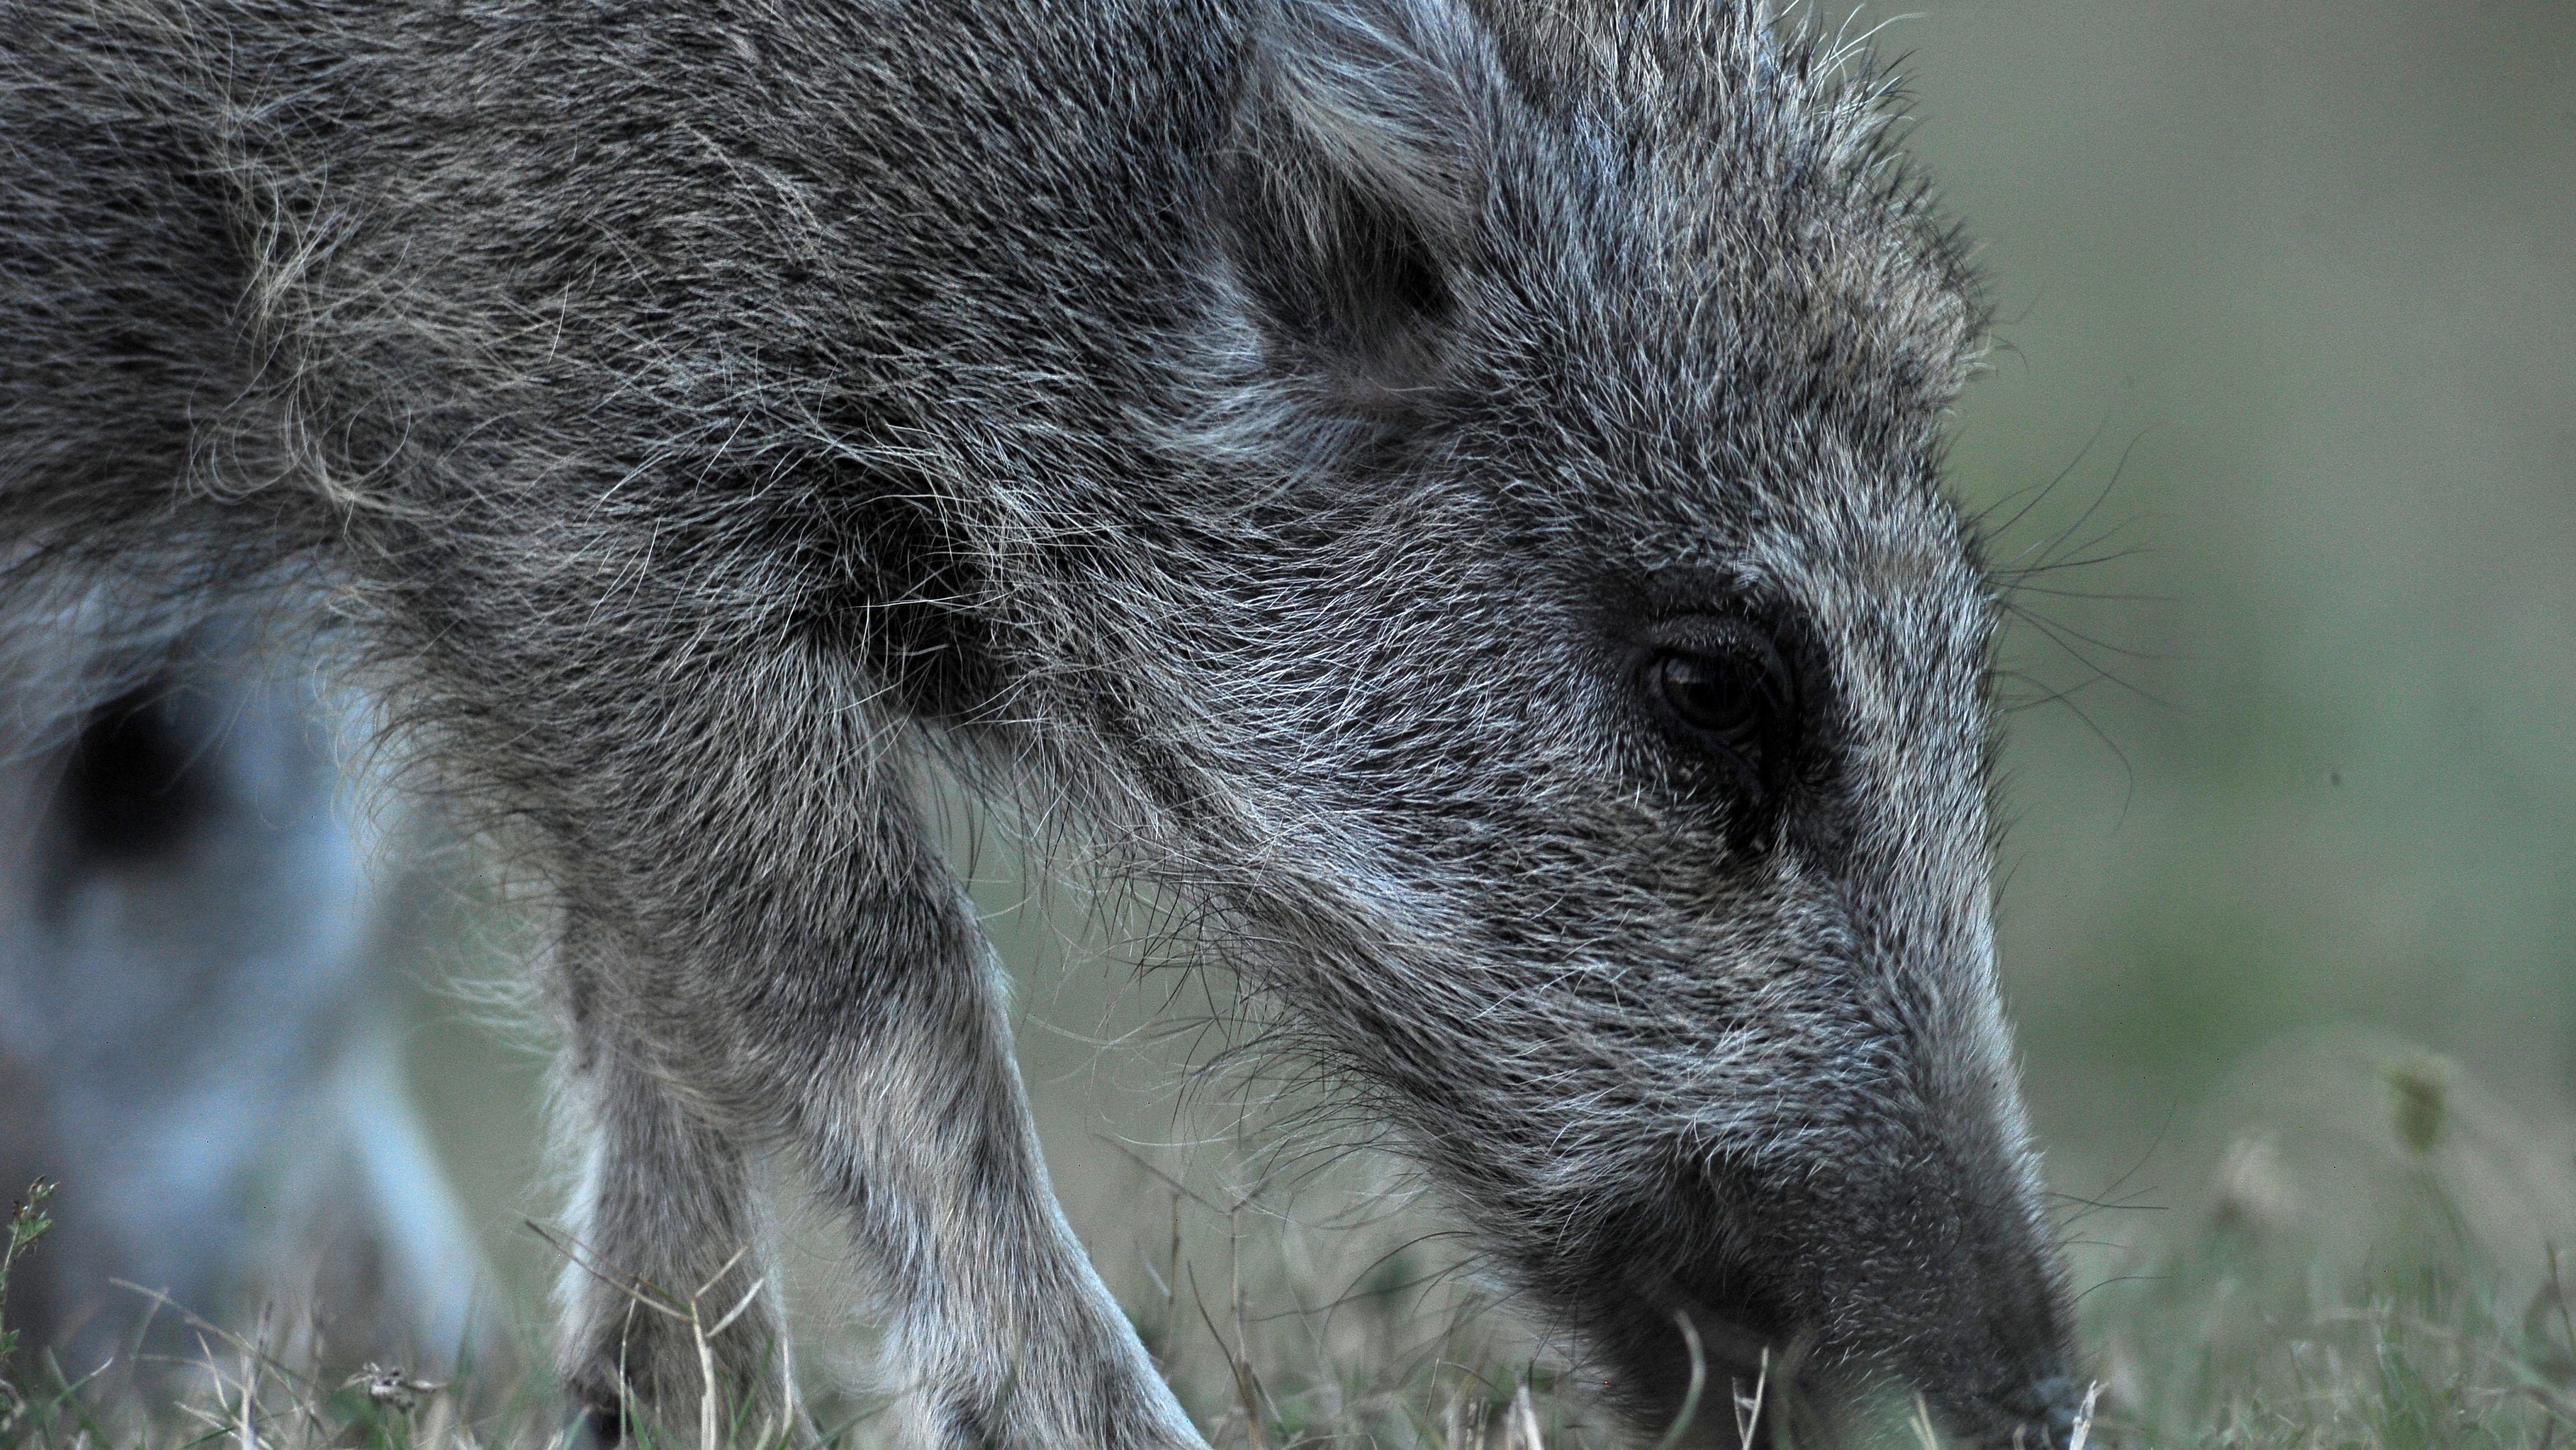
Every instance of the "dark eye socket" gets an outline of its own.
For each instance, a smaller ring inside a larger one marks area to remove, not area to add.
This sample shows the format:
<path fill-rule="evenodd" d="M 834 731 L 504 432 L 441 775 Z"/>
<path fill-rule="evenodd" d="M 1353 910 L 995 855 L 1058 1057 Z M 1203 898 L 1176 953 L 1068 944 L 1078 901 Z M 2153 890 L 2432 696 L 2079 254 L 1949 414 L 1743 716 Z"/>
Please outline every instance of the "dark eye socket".
<path fill-rule="evenodd" d="M 1790 746 L 1790 689 L 1783 666 L 1773 651 L 1757 648 L 1718 650 L 1667 648 L 1656 652 L 1647 663 L 1646 685 L 1677 728 L 1731 769 L 1749 793 L 1764 796 Z"/>

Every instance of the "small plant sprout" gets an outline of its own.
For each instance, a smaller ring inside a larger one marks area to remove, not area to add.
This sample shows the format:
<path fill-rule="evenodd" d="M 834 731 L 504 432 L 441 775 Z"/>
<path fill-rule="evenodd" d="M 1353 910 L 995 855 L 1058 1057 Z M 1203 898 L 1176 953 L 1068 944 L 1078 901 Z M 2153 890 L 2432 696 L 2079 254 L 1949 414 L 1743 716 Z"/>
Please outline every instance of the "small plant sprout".
<path fill-rule="evenodd" d="M 368 1399 L 375 1404 L 398 1412 L 407 1413 L 418 1407 L 424 1397 L 441 1389 L 443 1385 L 411 1376 L 401 1365 L 387 1366 L 370 1362 L 346 1382 L 350 1385 L 362 1386 Z"/>
<path fill-rule="evenodd" d="M 52 1182 L 38 1178 L 29 1188 L 25 1199 L 15 1204 L 8 1223 L 5 1242 L 0 1242 L 0 1372 L 5 1372 L 6 1362 L 16 1351 L 18 1333 L 6 1328 L 5 1310 L 10 1269 L 51 1229 L 53 1222 L 44 1205 L 56 1188 Z"/>
<path fill-rule="evenodd" d="M 2392 1094 L 2393 1127 L 2400 1144 L 2418 1157 L 2429 1152 L 2441 1138 L 2455 1073 L 2449 1062 L 2428 1053 L 2388 1063 L 2383 1070 Z"/>

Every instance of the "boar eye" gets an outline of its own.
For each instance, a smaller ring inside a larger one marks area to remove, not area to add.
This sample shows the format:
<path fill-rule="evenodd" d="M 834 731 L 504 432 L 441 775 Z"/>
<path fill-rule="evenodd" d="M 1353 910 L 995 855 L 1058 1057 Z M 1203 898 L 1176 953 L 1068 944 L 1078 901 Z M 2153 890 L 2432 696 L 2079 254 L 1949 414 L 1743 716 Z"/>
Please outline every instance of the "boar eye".
<path fill-rule="evenodd" d="M 1740 785 L 1758 800 L 1765 794 L 1790 743 L 1785 737 L 1791 718 L 1785 672 L 1776 654 L 1765 648 L 1718 651 L 1665 649 L 1650 657 L 1645 682 L 1673 726 L 1738 776 Z"/>

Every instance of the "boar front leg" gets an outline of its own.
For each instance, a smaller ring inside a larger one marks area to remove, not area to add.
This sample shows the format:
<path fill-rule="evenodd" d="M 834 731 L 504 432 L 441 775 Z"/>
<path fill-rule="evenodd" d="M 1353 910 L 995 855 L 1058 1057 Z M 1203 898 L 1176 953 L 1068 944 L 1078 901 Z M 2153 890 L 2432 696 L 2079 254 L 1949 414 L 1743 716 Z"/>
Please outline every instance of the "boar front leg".
<path fill-rule="evenodd" d="M 1065 1222 L 1050 1188 L 1012 1052 L 1002 975 L 967 902 L 876 741 L 850 740 L 831 782 L 797 781 L 795 801 L 763 802 L 740 774 L 726 783 L 725 824 L 656 833 L 693 846 L 659 869 L 623 919 L 667 924 L 615 960 L 567 959 L 563 985 L 579 1035 L 573 1072 L 596 1146 L 575 1216 L 605 1277 L 584 1273 L 571 1284 L 568 1379 L 599 1430 L 614 1432 L 621 1385 L 672 1418 L 696 1400 L 697 1359 L 687 1326 L 628 1304 L 612 1278 L 621 1269 L 684 1292 L 716 1278 L 700 1309 L 711 1320 L 743 1297 L 756 1272 L 748 1257 L 723 1276 L 716 1272 L 756 1237 L 749 1163 L 774 1146 L 799 1158 L 845 1218 L 886 1314 L 888 1367 L 912 1444 L 1007 1447 L 1170 1447 L 1202 1444 Z M 722 1392 L 735 1405 L 767 1401 L 779 1381 L 774 1324 L 756 1304 L 718 1343 Z"/>
<path fill-rule="evenodd" d="M 757 1126 L 693 1091 L 672 1072 L 665 1046 L 630 1017 L 611 1010 L 614 976 L 633 961 L 604 927 L 575 912 L 555 962 L 569 1018 L 558 1104 L 582 1153 L 558 1298 L 562 1320 L 560 1364 L 568 1396 L 593 1446 L 615 1445 L 627 1436 L 629 1411 L 651 1411 L 690 1440 L 709 1377 L 698 1353 L 698 1331 L 707 1330 L 720 1426 L 792 1409 L 793 1386 L 775 1292 L 768 1280 L 753 1163 Z M 696 1316 L 694 1325 L 672 1317 L 684 1309 Z"/>
<path fill-rule="evenodd" d="M 797 1103 L 796 1135 L 816 1175 L 839 1201 L 880 1276 L 890 1313 L 885 1351 L 909 1444 L 1008 1447 L 1194 1447 L 1202 1444 L 1065 1221 L 1050 1188 L 1011 1047 L 1002 974 L 961 893 L 952 893 L 922 922 L 942 970 L 891 1008 L 886 1031 L 841 1053 Z"/>

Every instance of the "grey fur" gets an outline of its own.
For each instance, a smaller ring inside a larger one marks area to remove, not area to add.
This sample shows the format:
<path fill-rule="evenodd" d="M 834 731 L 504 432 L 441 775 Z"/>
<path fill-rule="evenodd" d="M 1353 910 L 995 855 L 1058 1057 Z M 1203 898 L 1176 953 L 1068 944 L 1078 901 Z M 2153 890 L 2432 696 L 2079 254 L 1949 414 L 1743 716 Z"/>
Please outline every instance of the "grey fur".
<path fill-rule="evenodd" d="M 472 1321 L 477 1257 L 403 1083 L 386 943 L 395 892 L 365 864 L 376 849 L 375 817 L 342 811 L 332 725 L 347 714 L 289 663 L 260 658 L 237 619 L 192 631 L 150 660 L 140 686 L 66 721 L 62 703 L 93 697 L 139 663 L 106 659 L 93 606 L 60 612 L 45 629 L 19 618 L 17 673 L 0 677 L 0 1183 L 11 1196 L 42 1175 L 58 1182 L 57 1229 L 10 1275 L 10 1323 L 78 1375 L 94 1371 L 152 1326 L 148 1352 L 187 1354 L 196 1344 L 180 1310 L 245 1322 L 264 1300 L 292 1313 L 321 1279 L 329 1301 L 320 1362 L 349 1369 L 372 1357 L 419 1365 L 451 1362 Z M 178 1308 L 156 1308 L 143 1290 L 164 1292 Z"/>
<path fill-rule="evenodd" d="M 1956 245 L 1889 154 L 1875 73 L 1728 0 L 885 0 L 831 4 L 30 0 L 1 6 L 0 481 L 24 601 L 105 560 L 146 576 L 137 625 L 232 591 L 326 592 L 364 664 L 450 787 L 524 833 L 562 899 L 570 1098 L 589 1127 L 581 1222 L 601 1260 L 685 1290 L 759 1236 L 753 1162 L 786 1148 L 836 1194 L 882 1287 L 919 1440 L 1023 1446 L 1196 1443 L 1051 1203 L 978 929 L 921 828 L 914 774 L 931 757 L 1099 843 L 1102 867 L 1192 904 L 1207 940 L 1396 1131 L 1495 1256 L 1648 1425 L 1679 1399 L 1685 1312 L 1729 1366 L 1802 1335 L 1824 1379 L 1895 1374 L 1972 1436 L 2063 1431 L 2072 1392 L 2068 1321 L 1993 980 L 1985 758 L 1991 601 L 1966 527 L 1936 490 L 1937 425 L 1981 343 Z M 604 1415 L 622 1373 L 652 1403 L 685 1404 L 695 1370 L 665 1324 L 582 1276 L 568 1282 L 564 1372 Z M 1648 686 L 1679 656 L 1787 682 L 1761 709 L 1766 766 L 1746 774 Z M 722 1345 L 736 1393 L 776 1382 L 758 1309 Z"/>

